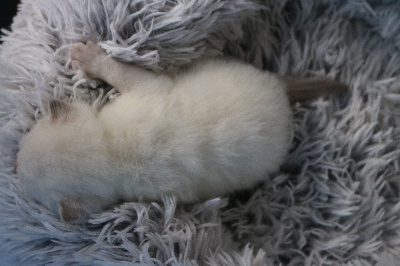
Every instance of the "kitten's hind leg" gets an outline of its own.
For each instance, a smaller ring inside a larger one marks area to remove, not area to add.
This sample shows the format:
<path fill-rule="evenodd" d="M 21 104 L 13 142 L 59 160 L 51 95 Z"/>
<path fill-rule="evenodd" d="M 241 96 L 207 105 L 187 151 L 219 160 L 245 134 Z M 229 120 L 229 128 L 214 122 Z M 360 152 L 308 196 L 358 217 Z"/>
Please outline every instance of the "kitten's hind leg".
<path fill-rule="evenodd" d="M 155 87 L 165 81 L 166 76 L 158 75 L 153 72 L 143 69 L 133 65 L 115 60 L 109 56 L 96 44 L 90 41 L 89 40 L 86 44 L 80 43 L 75 44 L 70 50 L 70 56 L 73 69 L 77 70 L 80 68 L 84 71 L 89 78 L 97 79 L 101 79 L 105 81 L 116 88 L 121 92 L 125 92 L 134 89 L 142 88 Z"/>

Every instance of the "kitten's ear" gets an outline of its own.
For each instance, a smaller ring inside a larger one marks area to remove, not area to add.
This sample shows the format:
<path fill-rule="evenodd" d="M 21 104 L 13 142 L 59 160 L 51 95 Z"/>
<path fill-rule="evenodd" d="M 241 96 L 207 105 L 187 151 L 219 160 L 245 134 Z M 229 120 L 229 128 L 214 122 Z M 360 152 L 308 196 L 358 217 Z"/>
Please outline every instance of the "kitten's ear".
<path fill-rule="evenodd" d="M 73 108 L 70 104 L 63 101 L 55 100 L 54 100 L 50 102 L 50 106 L 51 120 L 53 122 L 57 122 L 61 121 L 64 122 L 68 120 L 71 116 L 71 114 L 73 110 Z"/>
<path fill-rule="evenodd" d="M 60 202 L 59 207 L 59 213 L 62 220 L 67 223 L 73 223 L 86 221 L 90 214 L 89 210 L 83 201 L 79 199 L 65 199 Z"/>
<path fill-rule="evenodd" d="M 283 80 L 286 86 L 286 89 L 289 100 L 292 104 L 298 101 L 302 101 L 311 99 L 333 93 L 348 91 L 348 86 L 341 82 L 325 78 L 284 78 Z"/>

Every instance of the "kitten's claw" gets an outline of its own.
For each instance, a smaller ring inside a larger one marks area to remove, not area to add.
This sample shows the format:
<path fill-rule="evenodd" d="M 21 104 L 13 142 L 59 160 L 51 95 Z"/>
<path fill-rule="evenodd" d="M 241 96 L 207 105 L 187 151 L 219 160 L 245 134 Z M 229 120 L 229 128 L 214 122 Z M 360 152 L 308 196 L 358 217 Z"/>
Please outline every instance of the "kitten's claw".
<path fill-rule="evenodd" d="M 73 45 L 69 52 L 70 57 L 71 61 L 71 65 L 74 70 L 79 70 L 79 69 L 83 70 L 88 77 L 93 78 L 101 78 L 100 74 L 101 67 L 104 63 L 102 62 L 106 56 L 106 53 L 96 44 L 89 40 L 86 44 L 82 43 L 77 43 Z"/>

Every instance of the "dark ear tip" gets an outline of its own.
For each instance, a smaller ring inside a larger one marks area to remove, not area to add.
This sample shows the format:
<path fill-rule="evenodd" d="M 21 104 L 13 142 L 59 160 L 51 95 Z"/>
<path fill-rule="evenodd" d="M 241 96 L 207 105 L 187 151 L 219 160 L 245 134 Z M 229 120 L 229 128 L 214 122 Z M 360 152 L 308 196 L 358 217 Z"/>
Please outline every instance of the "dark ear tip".
<path fill-rule="evenodd" d="M 52 100 L 50 103 L 50 110 L 53 122 L 58 121 L 62 115 L 65 115 L 69 113 L 71 109 L 70 105 L 67 103 L 63 101 L 57 100 Z"/>
<path fill-rule="evenodd" d="M 86 219 L 89 214 L 88 210 L 87 210 L 85 205 L 84 202 L 78 199 L 70 199 L 68 200 L 64 200 L 60 202 L 59 207 L 59 211 L 60 217 L 64 222 L 69 223 L 77 223 L 81 222 Z"/>
<path fill-rule="evenodd" d="M 60 100 L 53 100 L 51 101 L 50 102 L 50 111 L 56 111 L 60 109 L 61 109 L 67 105 L 68 104 Z"/>
<path fill-rule="evenodd" d="M 51 100 L 50 103 L 50 108 L 54 108 L 62 103 L 62 101 L 58 100 Z"/>
<path fill-rule="evenodd" d="M 16 159 L 13 164 L 14 170 L 16 172 L 17 172 L 18 166 L 18 162 Z"/>

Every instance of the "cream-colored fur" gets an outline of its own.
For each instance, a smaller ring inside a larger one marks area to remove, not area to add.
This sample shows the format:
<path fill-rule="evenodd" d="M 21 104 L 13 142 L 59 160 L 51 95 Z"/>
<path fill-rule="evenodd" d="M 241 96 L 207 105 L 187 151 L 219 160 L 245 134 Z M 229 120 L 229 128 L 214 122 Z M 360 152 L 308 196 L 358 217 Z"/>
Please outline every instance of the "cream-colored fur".
<path fill-rule="evenodd" d="M 122 95 L 97 113 L 88 105 L 80 102 L 68 103 L 56 102 L 51 105 L 51 113 L 43 118 L 23 139 L 20 145 L 17 174 L 23 186 L 29 195 L 54 211 L 59 211 L 65 221 L 79 220 L 94 212 L 98 212 L 119 200 L 128 201 L 144 200 L 157 202 L 163 195 L 174 195 L 180 203 L 189 203 L 224 195 L 236 190 L 250 188 L 277 170 L 284 159 L 291 141 L 291 114 L 284 83 L 272 74 L 258 70 L 249 65 L 229 60 L 210 60 L 196 65 L 170 77 L 156 74 L 133 66 L 118 62 L 109 57 L 96 45 L 90 42 L 86 44 L 76 44 L 70 53 L 74 69 L 81 68 L 90 77 L 103 79 L 121 91 Z"/>

